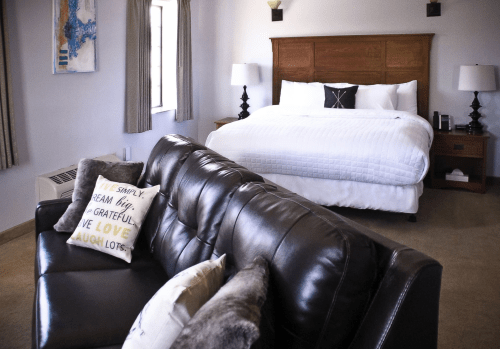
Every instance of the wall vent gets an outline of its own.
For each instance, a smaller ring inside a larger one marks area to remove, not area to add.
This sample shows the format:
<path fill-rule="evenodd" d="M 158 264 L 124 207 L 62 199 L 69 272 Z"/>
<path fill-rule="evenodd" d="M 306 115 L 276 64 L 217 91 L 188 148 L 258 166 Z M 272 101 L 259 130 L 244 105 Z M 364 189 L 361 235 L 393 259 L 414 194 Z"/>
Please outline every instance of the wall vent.
<path fill-rule="evenodd" d="M 77 170 L 77 165 L 72 165 L 65 168 L 41 175 L 36 178 L 36 198 L 37 202 L 55 199 L 72 197 Z M 94 158 L 99 160 L 117 162 L 121 160 L 113 154 L 110 154 Z"/>

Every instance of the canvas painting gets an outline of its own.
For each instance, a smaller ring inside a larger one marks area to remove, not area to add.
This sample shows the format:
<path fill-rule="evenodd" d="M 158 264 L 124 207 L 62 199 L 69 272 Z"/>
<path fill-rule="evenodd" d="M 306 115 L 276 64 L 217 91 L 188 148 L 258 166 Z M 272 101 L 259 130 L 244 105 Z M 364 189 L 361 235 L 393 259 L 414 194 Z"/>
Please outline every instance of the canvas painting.
<path fill-rule="evenodd" d="M 96 68 L 96 21 L 95 0 L 53 0 L 54 9 L 53 32 L 53 70 L 54 74 L 59 73 L 94 72 Z"/>

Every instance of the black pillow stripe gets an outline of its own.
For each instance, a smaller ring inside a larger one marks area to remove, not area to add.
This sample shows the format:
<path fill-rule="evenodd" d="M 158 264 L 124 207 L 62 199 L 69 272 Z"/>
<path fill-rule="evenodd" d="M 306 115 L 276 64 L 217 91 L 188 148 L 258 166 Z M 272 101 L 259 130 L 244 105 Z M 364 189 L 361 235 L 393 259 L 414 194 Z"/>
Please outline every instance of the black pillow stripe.
<path fill-rule="evenodd" d="M 326 86 L 324 86 L 325 94 L 325 99 L 324 108 L 338 108 L 355 109 L 355 95 L 357 91 L 359 86 L 355 86 L 344 88 L 337 88 Z"/>

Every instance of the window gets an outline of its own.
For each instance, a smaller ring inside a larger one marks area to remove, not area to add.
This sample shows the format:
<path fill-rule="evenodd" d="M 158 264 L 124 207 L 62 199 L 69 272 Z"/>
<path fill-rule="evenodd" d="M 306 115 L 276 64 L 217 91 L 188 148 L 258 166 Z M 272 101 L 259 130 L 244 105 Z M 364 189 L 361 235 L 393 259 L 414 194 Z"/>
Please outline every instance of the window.
<path fill-rule="evenodd" d="M 176 108 L 176 63 L 177 29 L 177 0 L 153 0 L 151 8 L 151 92 L 152 114 L 174 109 Z"/>

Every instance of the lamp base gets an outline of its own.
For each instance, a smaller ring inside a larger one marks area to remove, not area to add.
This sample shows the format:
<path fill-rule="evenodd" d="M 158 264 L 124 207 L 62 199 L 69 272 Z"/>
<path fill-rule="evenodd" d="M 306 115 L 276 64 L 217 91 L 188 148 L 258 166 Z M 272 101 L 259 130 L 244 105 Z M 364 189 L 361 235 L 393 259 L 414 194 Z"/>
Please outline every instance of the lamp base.
<path fill-rule="evenodd" d="M 478 91 L 474 91 L 474 99 L 471 105 L 469 106 L 474 109 L 473 110 L 469 115 L 472 119 L 472 121 L 467 125 L 466 130 L 469 134 L 479 134 L 483 133 L 483 126 L 478 120 L 481 116 L 481 115 L 478 111 L 478 110 L 481 106 L 479 102 L 477 97 L 478 95 Z"/>
<path fill-rule="evenodd" d="M 242 110 L 238 115 L 238 120 L 244 119 L 250 115 L 250 113 L 246 110 L 251 106 L 246 102 L 250 99 L 249 98 L 246 92 L 246 85 L 243 86 L 244 90 L 243 94 L 241 98 L 241 100 L 244 102 L 239 106 L 243 109 Z"/>
<path fill-rule="evenodd" d="M 466 129 L 467 133 L 472 134 L 482 134 L 483 132 L 483 125 L 480 123 L 479 122 L 475 123 L 472 121 L 466 126 Z"/>

